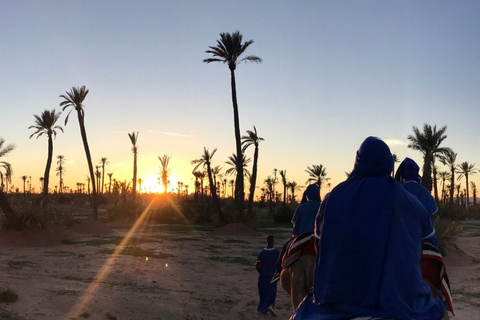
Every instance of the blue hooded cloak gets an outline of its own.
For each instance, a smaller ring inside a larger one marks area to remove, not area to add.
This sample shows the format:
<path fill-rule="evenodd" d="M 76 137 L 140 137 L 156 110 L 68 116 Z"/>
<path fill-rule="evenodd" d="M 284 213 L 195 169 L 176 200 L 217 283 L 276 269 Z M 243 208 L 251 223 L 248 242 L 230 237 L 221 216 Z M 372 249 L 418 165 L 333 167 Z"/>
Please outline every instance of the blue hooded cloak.
<path fill-rule="evenodd" d="M 432 299 L 428 286 L 422 279 L 420 264 L 422 251 L 421 240 L 433 231 L 430 217 L 422 205 L 390 176 L 393 169 L 393 157 L 387 145 L 378 138 L 368 137 L 362 144 L 356 154 L 354 169 L 348 179 L 334 188 L 324 200 L 317 216 L 315 232 L 319 240 L 313 293 L 305 298 L 291 319 L 300 320 L 345 319 L 362 316 L 367 316 L 400 319 L 437 320 L 443 317 L 444 311 L 442 301 Z"/>

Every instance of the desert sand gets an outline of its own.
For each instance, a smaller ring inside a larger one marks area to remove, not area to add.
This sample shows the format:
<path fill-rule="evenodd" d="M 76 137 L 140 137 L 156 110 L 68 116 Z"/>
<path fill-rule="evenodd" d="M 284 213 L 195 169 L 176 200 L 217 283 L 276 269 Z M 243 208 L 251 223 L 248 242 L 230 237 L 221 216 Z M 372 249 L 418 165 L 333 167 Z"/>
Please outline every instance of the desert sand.
<path fill-rule="evenodd" d="M 5 231 L 0 232 L 0 290 L 8 289 L 18 294 L 18 301 L 11 303 L 0 303 L 0 319 L 52 320 L 56 319 L 181 320 L 233 319 L 238 320 L 271 318 L 257 312 L 257 273 L 254 266 L 257 253 L 264 247 L 266 234 L 275 234 L 277 248 L 289 237 L 290 229 L 254 229 L 238 224 L 231 224 L 216 230 L 203 227 L 141 226 L 133 230 L 127 227 L 96 222 L 81 222 L 68 229 L 60 226 L 50 227 L 44 230 L 31 230 L 23 232 Z M 463 222 L 463 231 L 456 237 L 444 242 L 446 265 L 452 288 L 456 315 L 453 319 L 480 319 L 480 221 Z M 289 297 L 279 284 L 276 307 L 277 319 L 288 319 L 292 312 Z"/>

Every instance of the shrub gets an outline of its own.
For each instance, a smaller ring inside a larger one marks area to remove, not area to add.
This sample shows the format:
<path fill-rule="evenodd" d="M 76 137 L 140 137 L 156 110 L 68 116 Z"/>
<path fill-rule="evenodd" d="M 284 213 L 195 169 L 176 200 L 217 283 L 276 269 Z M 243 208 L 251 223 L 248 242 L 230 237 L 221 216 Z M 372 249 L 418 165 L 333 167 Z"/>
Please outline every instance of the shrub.
<path fill-rule="evenodd" d="M 462 230 L 462 226 L 458 223 L 452 220 L 446 219 L 439 216 L 435 218 L 434 224 L 435 232 L 437 236 L 438 240 L 441 240 L 450 238 L 456 235 Z"/>
<path fill-rule="evenodd" d="M 279 207 L 278 205 L 276 212 L 274 214 L 273 218 L 276 223 L 286 223 L 291 222 L 294 212 L 295 211 L 288 206 L 282 203 Z"/>

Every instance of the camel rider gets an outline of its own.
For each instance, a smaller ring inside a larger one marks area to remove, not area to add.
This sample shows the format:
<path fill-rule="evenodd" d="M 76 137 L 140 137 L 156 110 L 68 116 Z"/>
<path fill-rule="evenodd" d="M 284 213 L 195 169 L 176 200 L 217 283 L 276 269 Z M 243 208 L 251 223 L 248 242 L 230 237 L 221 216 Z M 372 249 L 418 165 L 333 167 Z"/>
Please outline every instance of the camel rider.
<path fill-rule="evenodd" d="M 282 258 L 288 247 L 293 239 L 298 236 L 305 233 L 313 233 L 315 223 L 315 219 L 321 203 L 320 192 L 320 187 L 316 184 L 309 184 L 303 194 L 301 204 L 296 209 L 291 221 L 293 226 L 292 233 L 292 237 L 284 243 L 283 247 L 276 265 L 276 271 L 272 279 L 272 283 L 278 281 L 282 267 Z"/>
<path fill-rule="evenodd" d="M 354 169 L 348 179 L 334 188 L 324 200 L 316 219 L 315 233 L 319 240 L 313 290 L 300 304 L 290 320 L 298 320 L 353 319 L 357 317 L 374 318 L 440 320 L 445 314 L 444 306 L 441 300 L 432 298 L 428 284 L 423 281 L 419 262 L 422 255 L 422 240 L 430 236 L 434 233 L 430 215 L 416 197 L 410 194 L 390 176 L 393 169 L 393 159 L 390 149 L 383 141 L 375 137 L 368 137 L 361 145 L 356 154 Z"/>
<path fill-rule="evenodd" d="M 429 191 L 425 187 L 420 184 L 422 180 L 419 174 L 419 167 L 415 161 L 407 157 L 402 161 L 395 174 L 395 180 L 402 183 L 404 188 L 410 193 L 417 197 L 418 199 L 432 217 L 433 221 L 433 216 L 438 210 L 437 204 Z M 435 234 L 430 238 L 426 240 L 432 243 L 438 248 L 438 241 Z"/>

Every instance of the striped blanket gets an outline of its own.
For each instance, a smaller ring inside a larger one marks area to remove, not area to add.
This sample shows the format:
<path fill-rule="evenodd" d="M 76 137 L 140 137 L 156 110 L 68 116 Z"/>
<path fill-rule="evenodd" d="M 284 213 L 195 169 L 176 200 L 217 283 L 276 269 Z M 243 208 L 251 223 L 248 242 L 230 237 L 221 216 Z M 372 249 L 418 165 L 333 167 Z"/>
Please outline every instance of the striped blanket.
<path fill-rule="evenodd" d="M 423 278 L 433 285 L 437 291 L 437 295 L 444 303 L 446 310 L 450 311 L 454 315 L 451 291 L 448 277 L 441 253 L 435 245 L 429 242 L 423 241 L 421 265 L 422 273 Z"/>
<path fill-rule="evenodd" d="M 286 268 L 295 262 L 300 256 L 305 255 L 312 255 L 316 256 L 315 244 L 316 236 L 312 233 L 303 233 L 294 238 L 290 243 L 285 253 L 282 258 L 282 268 Z"/>

